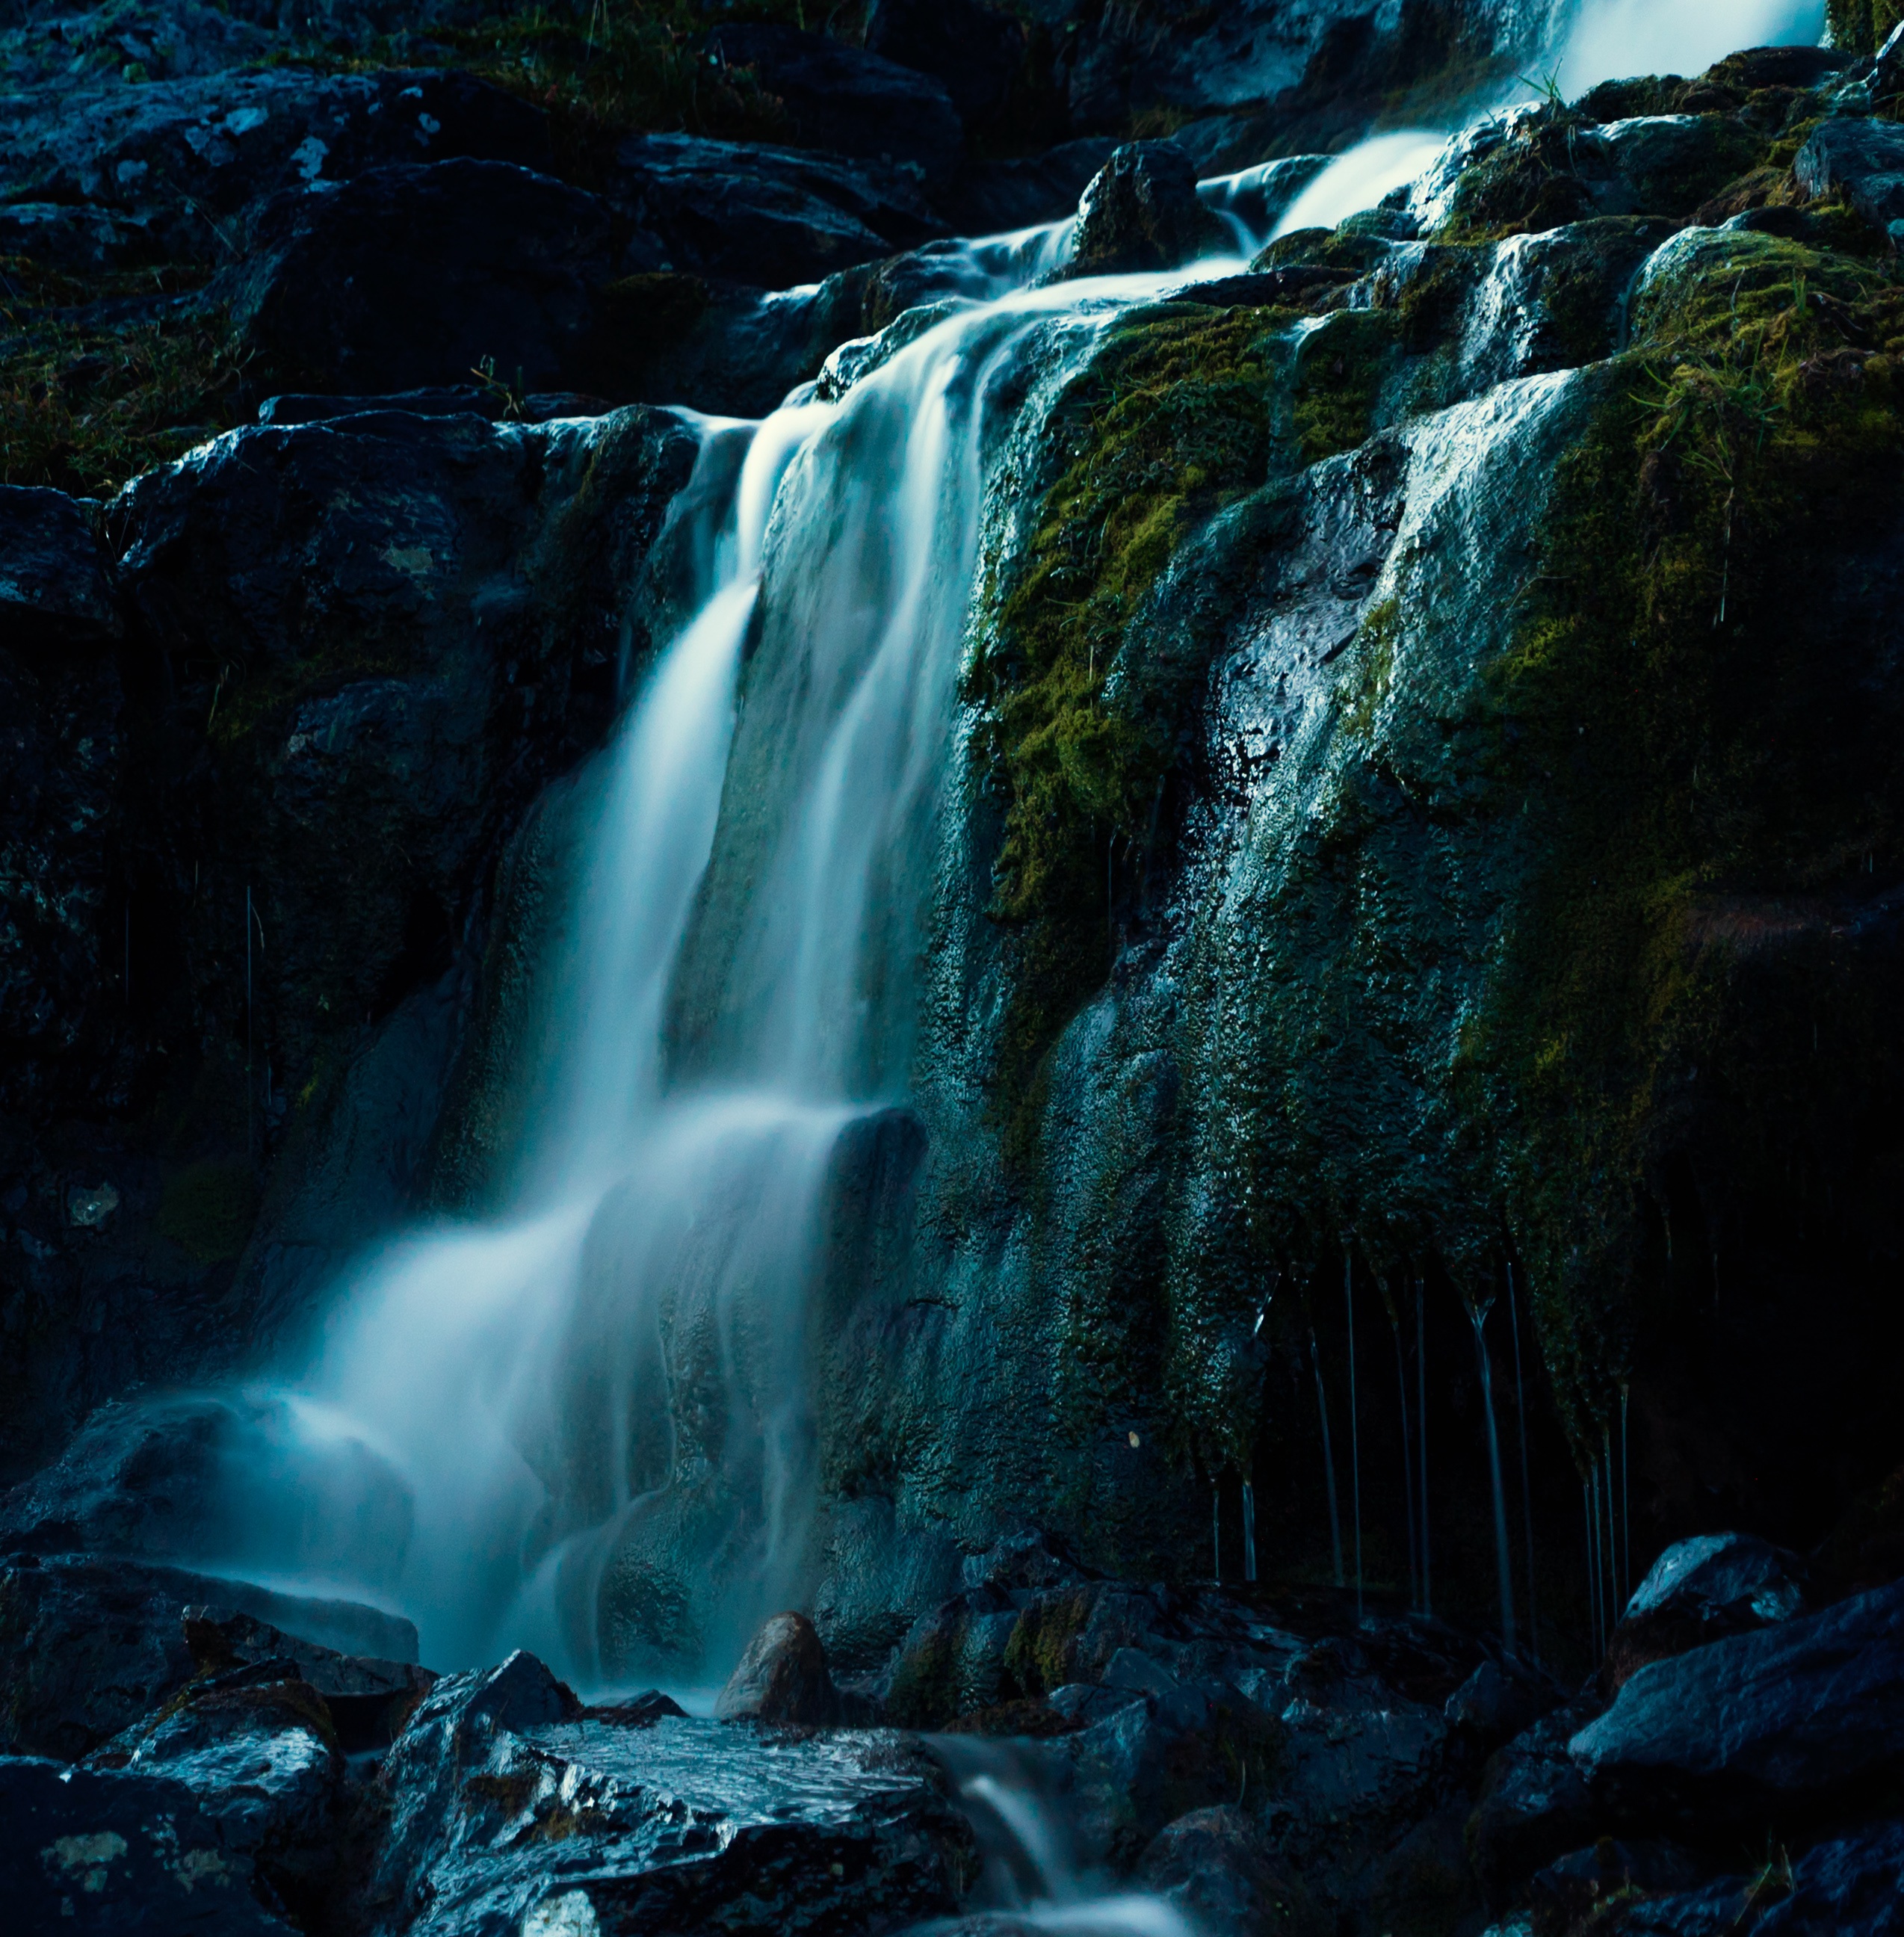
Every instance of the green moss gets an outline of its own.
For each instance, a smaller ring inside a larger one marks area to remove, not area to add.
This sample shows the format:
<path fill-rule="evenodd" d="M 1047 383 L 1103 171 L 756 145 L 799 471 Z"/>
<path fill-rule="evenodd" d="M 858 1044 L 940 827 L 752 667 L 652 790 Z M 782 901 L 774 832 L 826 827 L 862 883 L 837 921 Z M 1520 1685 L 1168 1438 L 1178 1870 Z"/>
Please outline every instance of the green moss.
<path fill-rule="evenodd" d="M 1827 0 L 1826 14 L 1830 40 L 1833 47 L 1854 55 L 1869 55 L 1881 45 L 1904 15 L 1904 0 Z"/>
<path fill-rule="evenodd" d="M 1094 1603 L 1089 1593 L 1082 1592 L 1043 1598 L 1024 1611 L 1008 1639 L 1005 1659 L 1005 1670 L 1017 1688 L 1032 1697 L 1046 1695 L 1075 1678 L 1077 1643 L 1089 1622 Z"/>
<path fill-rule="evenodd" d="M 1021 575 L 969 677 L 969 695 L 986 708 L 976 753 L 1005 805 L 993 916 L 1020 932 L 1016 997 L 1005 1026 L 998 1079 L 1008 1115 L 1027 1102 L 1044 1050 L 1105 971 L 1114 842 L 1130 848 L 1144 838 L 1181 729 L 1181 688 L 1159 687 L 1120 665 L 1125 632 L 1184 539 L 1219 508 L 1266 479 L 1275 439 L 1273 370 L 1284 353 L 1278 312 L 1181 308 L 1154 311 L 1119 326 L 1060 406 L 1054 426 L 1068 461 L 1045 498 Z"/>
<path fill-rule="evenodd" d="M 157 1220 L 157 1229 L 201 1264 L 216 1264 L 235 1259 L 244 1248 L 256 1215 L 258 1199 L 256 1181 L 250 1164 L 241 1159 L 206 1159 L 188 1165 L 171 1175 L 165 1184 Z"/>
<path fill-rule="evenodd" d="M 1297 359 L 1293 417 L 1298 450 L 1305 465 L 1360 447 L 1369 435 L 1379 393 L 1400 328 L 1395 314 L 1384 311 L 1344 311 L 1330 316 L 1302 341 Z"/>

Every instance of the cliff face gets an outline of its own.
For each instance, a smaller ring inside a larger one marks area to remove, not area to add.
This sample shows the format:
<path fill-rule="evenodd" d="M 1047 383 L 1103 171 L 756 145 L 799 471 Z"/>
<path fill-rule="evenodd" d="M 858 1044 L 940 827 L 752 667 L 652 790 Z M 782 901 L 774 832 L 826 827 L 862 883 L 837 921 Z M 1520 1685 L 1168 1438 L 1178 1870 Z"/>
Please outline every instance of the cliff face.
<path fill-rule="evenodd" d="M 1030 1521 L 1087 1561 L 1151 1577 L 1208 1572 L 1241 1549 L 1241 1481 L 1278 1567 L 1326 1573 L 1317 1388 L 1345 1431 L 1358 1350 L 1372 1572 L 1404 1573 L 1396 1344 L 1429 1356 L 1432 1505 L 1449 1594 L 1484 1614 L 1491 1584 L 1471 1311 L 1498 1375 L 1524 1352 L 1535 1492 L 1578 1513 L 1585 1464 L 1630 1449 L 1636 1514 L 1652 1543 L 1718 1517 L 1815 1538 L 1901 1450 L 1884 1386 L 1897 1227 L 1898 313 L 1882 71 L 1782 50 L 1500 117 L 1458 144 L 1410 197 L 1274 244 L 1247 274 L 1122 314 L 1076 368 L 1054 323 L 1020 350 L 1023 396 L 987 456 L 982 593 L 934 838 L 911 1103 L 860 1126 L 838 1159 L 825 1281 L 812 1308 L 823 1511 L 811 1561 L 822 1629 L 851 1663 L 869 1664 L 955 1582 L 961 1556 Z M 162 76 L 99 180 L 66 178 L 49 133 L 35 150 L 59 247 L 102 250 L 119 274 L 208 181 L 258 246 L 199 293 L 258 367 L 325 345 L 432 386 L 401 398 L 304 396 L 205 444 L 105 502 L 14 488 L 4 493 L 8 787 L 0 854 L 0 1290 L 6 1466 L 24 1473 L 102 1399 L 268 1363 L 356 1247 L 423 1210 L 482 1205 L 520 1099 L 590 759 L 674 614 L 678 563 L 660 541 L 696 441 L 678 417 L 619 398 L 766 406 L 823 357 L 918 305 L 969 293 L 956 252 L 890 252 L 1008 207 L 1014 220 L 1055 216 L 1114 137 L 1178 128 L 1193 163 L 1211 169 L 1320 147 L 1391 108 L 1466 99 L 1555 27 L 1538 9 L 1033 9 L 1002 93 L 902 33 L 893 8 L 851 56 L 907 68 L 958 105 L 957 151 L 899 172 L 853 147 L 863 64 L 827 97 L 814 48 L 763 26 L 724 114 L 703 134 L 579 143 L 577 99 L 544 111 L 395 76 L 460 103 L 459 153 L 385 147 L 371 113 L 406 94 L 244 77 L 265 123 L 217 118 L 229 173 L 163 120 L 202 132 L 225 68 Z M 353 195 L 466 250 L 384 265 L 431 305 L 371 314 L 338 295 L 377 237 L 336 217 Z M 332 116 L 323 192 L 293 183 L 301 117 Z M 575 217 L 525 269 L 507 225 L 557 205 Z M 771 299 L 737 271 L 751 256 L 818 286 Z M 841 388 L 917 329 L 917 313 L 824 380 Z M 1063 144 L 999 159 L 1007 124 Z M 73 84 L 33 77 L 50 128 Z M 720 236 L 687 220 L 725 183 Z"/>

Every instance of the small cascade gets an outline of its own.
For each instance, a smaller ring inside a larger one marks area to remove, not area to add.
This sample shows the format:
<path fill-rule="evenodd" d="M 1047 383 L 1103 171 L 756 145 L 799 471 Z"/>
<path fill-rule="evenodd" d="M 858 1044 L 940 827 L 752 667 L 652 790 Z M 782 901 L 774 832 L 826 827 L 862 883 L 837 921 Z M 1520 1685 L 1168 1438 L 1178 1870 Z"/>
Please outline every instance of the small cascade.
<path fill-rule="evenodd" d="M 1596 1463 L 1590 1467 L 1583 1482 L 1587 1517 L 1588 1572 L 1595 1657 L 1596 1660 L 1605 1654 L 1607 1632 L 1606 1612 L 1602 1578 L 1602 1546 L 1599 1518 L 1599 1477 Z"/>
<path fill-rule="evenodd" d="M 1027 1926 L 1093 1937 L 1197 1937 L 1174 1906 L 1158 1896 L 1120 1889 L 1081 1861 L 1067 1802 L 1068 1761 L 1061 1754 L 1033 1741 L 958 1735 L 931 1738 L 931 1746 L 950 1777 L 956 1800 L 972 1826 L 981 1860 L 981 1874 L 956 1929 L 973 1937 L 992 1929 L 1004 1937 Z"/>
<path fill-rule="evenodd" d="M 1476 1344 L 1488 1448 L 1497 1563 L 1498 1583 L 1503 1643 L 1510 1654 L 1516 1651 L 1516 1638 L 1511 1563 L 1503 1478 L 1495 1414 L 1490 1361 L 1485 1340 L 1484 1324 L 1493 1302 L 1491 1298 L 1469 1303 L 1469 1309 Z"/>
<path fill-rule="evenodd" d="M 1357 1623 L 1363 1622 L 1364 1582 L 1362 1545 L 1362 1522 L 1360 1493 L 1359 1429 L 1356 1369 L 1354 1312 L 1353 1301 L 1353 1253 L 1345 1243 L 1345 1294 L 1347 1313 L 1350 1423 L 1351 1438 L 1352 1505 L 1354 1523 L 1354 1551 Z"/>
<path fill-rule="evenodd" d="M 1247 1478 L 1242 1482 L 1242 1492 L 1244 1580 L 1246 1584 L 1254 1584 L 1258 1579 L 1255 1522 L 1255 1505 L 1253 1484 Z"/>
<path fill-rule="evenodd" d="M 1618 1565 L 1620 1548 L 1614 1484 L 1614 1468 L 1609 1428 L 1603 1423 L 1602 1432 L 1602 1469 L 1604 1474 L 1607 1499 L 1607 1543 L 1606 1566 L 1610 1596 L 1609 1605 L 1615 1612 L 1608 1627 L 1617 1621 L 1618 1612 L 1623 1611 L 1627 1595 Z"/>
<path fill-rule="evenodd" d="M 1629 1475 L 1628 1405 L 1630 1387 L 1624 1380 L 1621 1385 L 1621 1484 L 1623 1552 L 1623 1572 L 1630 1596 L 1632 1584 Z"/>
<path fill-rule="evenodd" d="M 1514 1272 L 1511 1262 L 1505 1269 L 1513 1342 L 1516 1400 L 1523 1496 L 1527 1585 L 1527 1623 L 1530 1657 L 1537 1667 L 1539 1663 L 1534 1548 L 1534 1526 L 1521 1347 Z"/>
<path fill-rule="evenodd" d="M 1419 1459 L 1420 1497 L 1421 1612 L 1425 1617 L 1433 1618 L 1432 1568 L 1430 1552 L 1425 1335 L 1424 1282 L 1418 1275 L 1414 1281 L 1417 1382 L 1417 1407 L 1420 1437 Z"/>
<path fill-rule="evenodd" d="M 1396 1360 L 1400 1413 L 1411 1608 L 1420 1605 L 1420 1572 L 1418 1566 L 1411 1442 L 1405 1359 L 1399 1310 L 1387 1279 L 1381 1280 L 1381 1292 L 1390 1322 Z"/>
<path fill-rule="evenodd" d="M 1312 1326 L 1310 1331 L 1311 1357 L 1317 1397 L 1333 1560 L 1334 1582 L 1339 1589 L 1345 1584 L 1342 1538 L 1326 1393 L 1315 1332 Z"/>

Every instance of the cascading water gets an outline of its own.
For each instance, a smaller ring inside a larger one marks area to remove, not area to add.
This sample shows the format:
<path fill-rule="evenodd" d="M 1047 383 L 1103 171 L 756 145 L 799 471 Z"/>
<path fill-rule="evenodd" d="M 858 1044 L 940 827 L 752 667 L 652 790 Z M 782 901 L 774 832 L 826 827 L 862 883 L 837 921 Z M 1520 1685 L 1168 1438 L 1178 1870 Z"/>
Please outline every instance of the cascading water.
<path fill-rule="evenodd" d="M 1485 1339 L 1484 1324 L 1493 1305 L 1492 1298 L 1471 1302 L 1469 1308 L 1476 1346 L 1489 1461 L 1502 1640 L 1509 1654 L 1515 1649 L 1515 1625 L 1504 1484 L 1493 1401 L 1491 1365 Z"/>

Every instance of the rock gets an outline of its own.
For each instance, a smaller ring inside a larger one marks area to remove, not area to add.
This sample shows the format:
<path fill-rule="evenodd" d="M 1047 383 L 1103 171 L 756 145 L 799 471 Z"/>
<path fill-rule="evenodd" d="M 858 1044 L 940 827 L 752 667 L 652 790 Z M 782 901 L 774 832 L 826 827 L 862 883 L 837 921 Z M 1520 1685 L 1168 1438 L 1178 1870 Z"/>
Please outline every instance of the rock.
<path fill-rule="evenodd" d="M 1087 189 L 1080 206 L 1073 254 L 1063 273 L 1072 277 L 1157 271 L 1172 268 L 1222 244 L 1227 234 L 1198 196 L 1194 171 L 1185 152 L 1166 141 L 1130 143 L 1117 150 Z"/>
<path fill-rule="evenodd" d="M 189 1786 L 167 1775 L 74 1769 L 55 1761 L 0 1757 L 0 1884 L 11 1926 L 23 1932 L 94 1932 L 107 1937 L 133 1930 L 186 1930 L 213 1937 L 289 1937 L 294 1926 L 262 1907 L 251 1892 L 252 1869 L 243 1854 L 229 1846 L 220 1821 L 205 1813 Z"/>
<path fill-rule="evenodd" d="M 1573 1736 L 1568 1749 L 1602 1811 L 1635 1826 L 1785 1826 L 1827 1807 L 1836 1799 L 1872 1794 L 1904 1770 L 1904 1582 L 1764 1630 L 1723 1640 L 1640 1669 L 1626 1681 L 1608 1711 Z"/>
<path fill-rule="evenodd" d="M 841 155 L 912 164 L 930 189 L 950 179 L 963 144 L 963 128 L 947 90 L 939 81 L 841 41 L 775 24 L 723 24 L 706 36 L 708 56 L 729 66 L 752 68 L 764 91 L 778 98 L 800 143 Z"/>
<path fill-rule="evenodd" d="M 186 1610 L 215 1602 L 299 1639 L 299 1653 L 310 1642 L 377 1658 L 399 1674 L 416 1657 L 416 1632 L 408 1621 L 352 1602 L 306 1599 L 248 1584 L 118 1558 L 57 1556 L 16 1558 L 0 1568 L 0 1752 L 77 1759 L 131 1726 L 202 1672 L 182 1626 Z"/>
<path fill-rule="evenodd" d="M 1794 1862 L 1774 1858 L 1751 1877 L 1733 1876 L 1673 1893 L 1652 1897 L 1623 1908 L 1616 1926 L 1622 1937 L 1732 1937 L 1743 1929 L 1775 1937 L 1895 1937 L 1904 1931 L 1904 1824 L 1883 1820 L 1817 1843 Z"/>
<path fill-rule="evenodd" d="M 961 167 L 951 184 L 940 195 L 938 202 L 960 233 L 973 236 L 996 235 L 1073 216 L 1084 191 L 1114 151 L 1115 144 L 1106 138 L 1085 137 L 1060 144 L 1037 156 L 1005 160 L 969 160 Z"/>
<path fill-rule="evenodd" d="M 1467 1848 L 1485 1901 L 1491 1911 L 1504 1908 L 1533 1872 L 1591 1838 L 1596 1825 L 1594 1801 L 1568 1749 L 1569 1741 L 1599 1708 L 1596 1700 L 1572 1703 L 1544 1718 L 1497 1754 L 1490 1762 L 1466 1832 Z"/>
<path fill-rule="evenodd" d="M 1489 1750 L 1520 1734 L 1560 1704 L 1561 1697 L 1551 1684 L 1510 1663 L 1505 1668 L 1489 1660 L 1483 1662 L 1448 1699 L 1442 1714 L 1449 1726 Z"/>
<path fill-rule="evenodd" d="M 1479 1892 L 1465 1845 L 1466 1809 L 1458 1805 L 1437 1811 L 1414 1826 L 1380 1862 L 1369 1888 L 1369 1908 L 1380 1930 L 1419 1932 L 1424 1937 L 1453 1937 L 1454 1933 L 1471 1926 L 1481 1902 Z"/>
<path fill-rule="evenodd" d="M 1027 62 L 1026 30 L 1020 20 L 977 0 L 876 0 L 866 20 L 864 45 L 869 52 L 941 82 L 960 115 L 969 123 L 990 120 L 1005 109 L 1013 85 Z"/>
<path fill-rule="evenodd" d="M 111 229 L 68 228 L 52 241 L 50 259 L 83 257 L 109 264 L 156 259 L 215 260 L 241 244 L 245 211 L 279 192 L 337 186 L 374 168 L 468 157 L 548 171 L 553 163 L 545 114 L 468 74 L 398 70 L 371 74 L 319 75 L 290 67 L 246 74 L 221 74 L 74 93 L 59 89 L 14 97 L 0 147 L 0 173 L 26 191 L 21 199 L 99 211 Z"/>
<path fill-rule="evenodd" d="M 1528 1887 L 1534 1937 L 1563 1937 L 1587 1926 L 1610 1900 L 1683 1892 L 1702 1881 L 1702 1867 L 1689 1853 L 1674 1845 L 1657 1842 L 1623 1843 L 1605 1838 L 1592 1847 L 1572 1852 L 1536 1873 Z"/>
<path fill-rule="evenodd" d="M 613 358 L 593 341 L 600 320 L 599 294 L 619 271 L 612 217 L 600 200 L 553 179 L 504 162 L 454 161 L 373 169 L 332 192 L 291 192 L 272 199 L 256 219 L 250 252 L 220 286 L 244 344 L 268 362 L 282 385 L 371 393 L 460 381 L 488 359 L 500 381 L 534 389 L 592 385 L 597 362 Z"/>
<path fill-rule="evenodd" d="M 189 1789 L 206 1818 L 217 1823 L 225 1850 L 250 1863 L 263 1881 L 290 1902 L 305 1900 L 327 1880 L 336 1865 L 336 1819 L 344 1769 L 332 1719 L 323 1699 L 299 1678 L 295 1663 L 278 1660 L 233 1670 L 191 1685 L 182 1700 L 141 1721 L 88 1756 L 87 1767 L 165 1775 Z"/>
<path fill-rule="evenodd" d="M 1805 1608 L 1804 1567 L 1797 1557 L 1754 1535 L 1733 1533 L 1701 1536 L 1677 1543 L 1660 1557 L 1633 1593 L 1610 1638 L 1601 1674 L 1608 1694 L 1614 1693 L 1639 1668 L 1714 1640 L 1791 1620 Z"/>
<path fill-rule="evenodd" d="M 1166 1825 L 1145 1850 L 1137 1875 L 1145 1889 L 1169 1901 L 1196 1928 L 1235 1934 L 1233 1937 L 1314 1937 L 1325 1926 L 1299 1879 L 1280 1860 L 1270 1842 L 1245 1810 L 1228 1805 L 1193 1811 Z"/>
<path fill-rule="evenodd" d="M 404 1929 L 427 1907 L 431 1929 L 471 1931 L 508 1926 L 547 1932 L 596 1927 L 767 1933 L 800 1925 L 820 1909 L 839 1929 L 897 1929 L 954 1908 L 954 1878 L 969 1875 L 975 1860 L 969 1828 L 942 1800 L 940 1772 L 914 1748 L 890 1734 L 765 1740 L 711 1720 L 665 1716 L 641 1729 L 587 1719 L 539 1662 L 519 1654 L 498 1669 L 447 1677 L 432 1690 L 390 1751 L 379 1780 L 390 1825 L 362 1902 L 363 1919 L 380 1929 Z"/>
<path fill-rule="evenodd" d="M 605 197 L 655 244 L 655 259 L 644 266 L 774 289 L 818 281 L 837 271 L 915 246 L 944 232 L 944 225 L 924 202 L 916 180 L 898 166 L 787 149 L 708 141 L 682 135 L 650 135 L 624 142 L 616 151 L 614 173 L 605 186 Z"/>
<path fill-rule="evenodd" d="M 715 1714 L 722 1720 L 825 1726 L 836 1719 L 838 1701 L 829 1673 L 823 1648 L 811 1620 L 802 1613 L 790 1612 L 770 1617 L 750 1643 L 717 1700 Z"/>
<path fill-rule="evenodd" d="M 8 656 L 25 651 L 102 646 L 118 639 L 123 629 L 105 571 L 104 559 L 94 529 L 92 507 L 52 490 L 0 486 L 0 624 L 5 627 Z"/>
<path fill-rule="evenodd" d="M 1891 223 L 1904 218 L 1904 129 L 1891 122 L 1866 117 L 1838 117 L 1827 120 L 1812 133 L 1793 162 L 1793 172 L 1800 188 L 1811 198 L 1841 194 L 1873 228 L 1887 233 Z"/>

